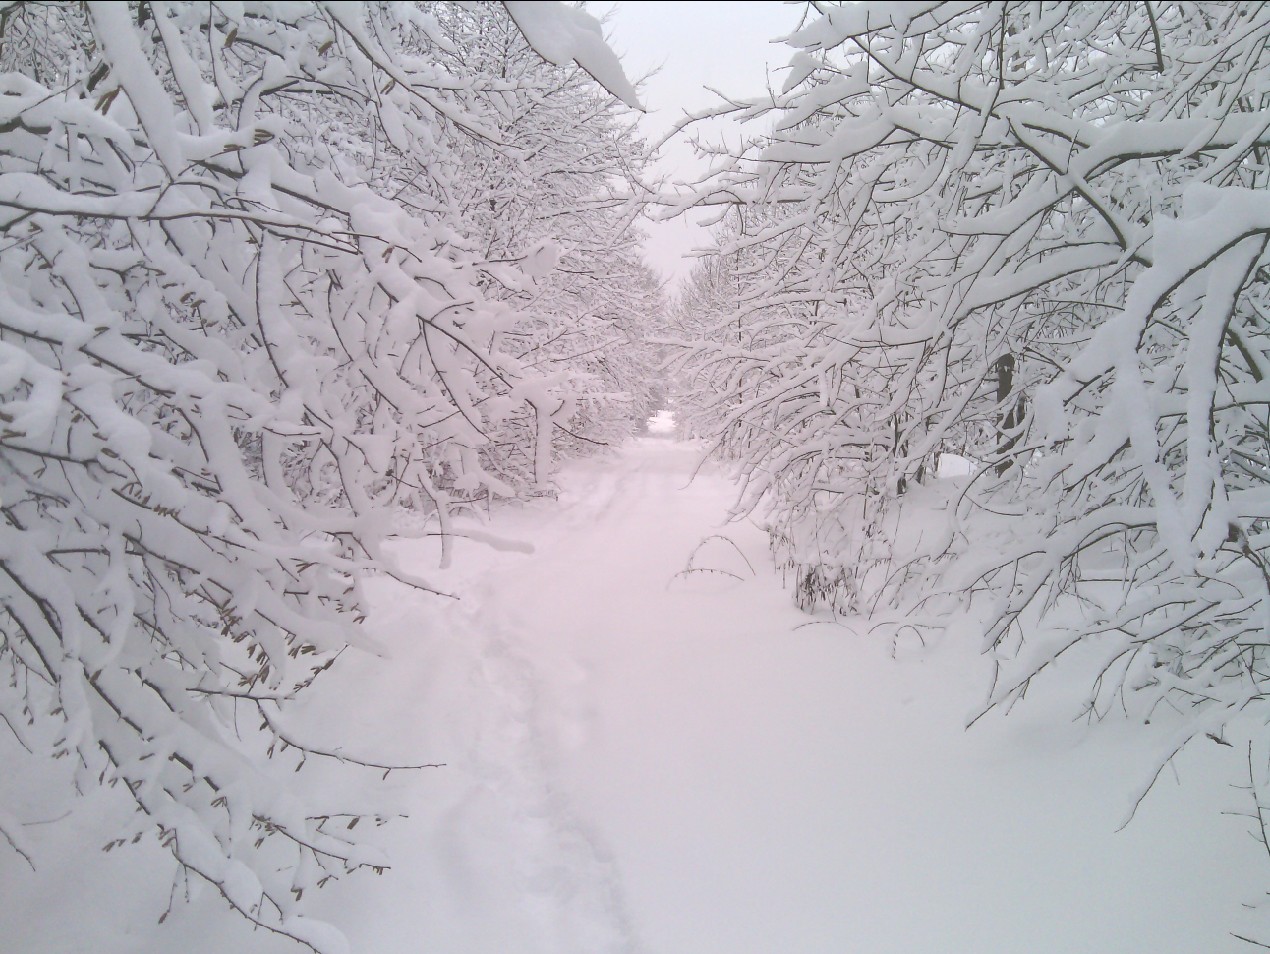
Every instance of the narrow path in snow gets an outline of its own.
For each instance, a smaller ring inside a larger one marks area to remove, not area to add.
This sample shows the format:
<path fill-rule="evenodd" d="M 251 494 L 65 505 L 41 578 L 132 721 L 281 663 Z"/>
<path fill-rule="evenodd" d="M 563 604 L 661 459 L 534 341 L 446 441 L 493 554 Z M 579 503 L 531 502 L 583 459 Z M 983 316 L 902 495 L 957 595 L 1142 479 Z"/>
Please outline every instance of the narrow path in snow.
<path fill-rule="evenodd" d="M 1267 884 L 1265 852 L 1225 810 L 1246 810 L 1237 751 L 1207 744 L 1185 754 L 1123 832 L 1115 832 L 1170 728 L 1071 722 L 1088 684 L 1061 667 L 1010 714 L 960 728 L 983 698 L 987 673 L 972 639 L 952 632 L 932 646 L 895 645 L 884 634 L 797 613 L 769 562 L 763 533 L 751 523 L 723 524 L 733 488 L 709 468 L 690 483 L 696 448 L 648 438 L 614 458 L 571 465 L 561 477 L 561 499 L 506 508 L 492 529 L 535 545 L 533 554 L 459 540 L 453 569 L 437 572 L 435 540 L 402 540 L 395 547 L 407 566 L 464 596 L 458 603 L 415 593 L 383 578 L 370 581 L 371 629 L 386 655 L 349 652 L 294 714 L 297 731 L 385 762 L 446 762 L 446 768 L 371 777 L 324 763 L 306 767 L 305 782 L 330 803 L 401 815 L 363 835 L 392 859 L 391 872 L 340 879 L 312 899 L 309 911 L 345 931 L 353 954 L 1241 954 L 1230 929 L 1265 938 L 1269 918 L 1241 908 Z M 0 922 L 20 926 L 0 938 L 0 951 L 184 954 L 295 954 L 294 944 L 251 930 L 197 884 L 159 928 L 172 880 L 170 857 L 150 842 L 109 854 L 82 849 L 100 834 L 90 823 L 128 806 L 100 790 L 46 814 L 72 816 L 45 834 L 43 881 L 19 878 L 16 864 L 0 870 Z M 37 894 L 40 884 L 58 884 L 59 904 Z M 697 567 L 727 572 L 677 575 L 691 558 Z"/>
<path fill-rule="evenodd" d="M 552 821 L 556 854 L 536 867 L 553 870 L 559 950 L 700 954 L 890 952 L 1242 951 L 1228 933 L 1264 871 L 1242 823 L 1218 813 L 1240 801 L 1220 780 L 1239 781 L 1236 762 L 1205 749 L 1182 761 L 1183 786 L 1164 781 L 1126 831 L 1115 831 L 1155 752 L 1141 728 L 1112 723 L 1089 728 L 1066 721 L 1081 697 L 1078 685 L 965 733 L 961 727 L 985 687 L 982 659 L 952 638 L 921 652 L 833 624 L 805 625 L 769 565 L 762 533 L 747 522 L 720 527 L 732 489 L 713 472 L 689 481 L 697 450 L 667 441 L 644 440 L 615 461 L 586 464 L 567 473 L 556 519 L 539 525 L 537 554 L 505 561 L 483 581 L 481 620 L 493 628 L 491 667 L 513 667 L 532 700 L 520 708 L 535 749 L 539 807 Z M 677 575 L 701 540 L 715 534 L 693 557 L 696 566 L 731 572 Z"/>

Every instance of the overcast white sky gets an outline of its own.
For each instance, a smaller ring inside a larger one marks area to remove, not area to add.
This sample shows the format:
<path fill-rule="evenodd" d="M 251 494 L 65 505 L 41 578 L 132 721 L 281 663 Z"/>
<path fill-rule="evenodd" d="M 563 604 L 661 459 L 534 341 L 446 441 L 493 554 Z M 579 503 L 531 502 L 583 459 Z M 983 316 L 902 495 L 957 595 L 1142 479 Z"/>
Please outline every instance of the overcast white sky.
<path fill-rule="evenodd" d="M 714 103 L 716 98 L 704 88 L 709 86 L 733 96 L 757 96 L 766 89 L 768 71 L 785 66 L 792 51 L 773 40 L 798 26 L 806 5 L 765 0 L 746 2 L 670 2 L 666 0 L 612 0 L 586 3 L 587 11 L 600 18 L 612 13 L 605 24 L 610 43 L 621 56 L 627 75 L 634 80 L 659 67 L 660 71 L 640 89 L 649 114 L 643 124 L 649 139 L 659 138 L 686 111 L 694 111 Z M 704 231 L 688 222 L 680 221 L 645 228 L 650 234 L 646 249 L 649 262 L 666 276 L 679 280 L 691 265 L 682 258 L 694 246 L 706 243 Z M 659 168 L 678 177 L 691 177 L 693 167 L 691 150 L 684 144 L 670 145 Z M 775 73 L 772 85 L 779 87 L 782 77 Z"/>

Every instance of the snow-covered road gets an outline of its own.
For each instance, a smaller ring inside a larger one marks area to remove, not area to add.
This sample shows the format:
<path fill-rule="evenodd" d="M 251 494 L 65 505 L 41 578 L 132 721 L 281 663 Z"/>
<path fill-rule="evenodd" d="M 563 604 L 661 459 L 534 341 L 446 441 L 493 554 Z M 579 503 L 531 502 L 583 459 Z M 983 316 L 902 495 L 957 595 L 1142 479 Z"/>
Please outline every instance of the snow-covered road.
<path fill-rule="evenodd" d="M 402 559 L 465 597 L 444 605 L 377 580 L 371 622 L 392 657 L 346 659 L 296 721 L 376 757 L 446 762 L 445 769 L 391 774 L 385 785 L 403 817 L 369 834 L 393 856 L 394 868 L 380 878 L 356 876 L 327 888 L 315 910 L 343 929 L 357 954 L 845 954 L 1044 952 L 1236 952 L 1248 949 L 1227 932 L 1257 929 L 1240 904 L 1254 900 L 1270 869 L 1242 820 L 1219 812 L 1241 807 L 1239 759 L 1217 745 L 1184 754 L 1180 786 L 1167 774 L 1126 831 L 1115 832 L 1155 755 L 1156 727 L 1072 723 L 1079 686 L 1038 687 L 1016 711 L 961 729 L 986 687 L 983 661 L 955 633 L 925 649 L 797 613 L 766 558 L 764 534 L 751 523 L 723 524 L 731 487 L 709 468 L 690 482 L 698 450 L 666 440 L 644 439 L 615 459 L 572 465 L 563 476 L 561 497 L 508 512 L 498 532 L 534 544 L 533 554 L 461 541 L 453 570 L 435 573 L 435 555 L 423 541 L 399 544 Z M 20 925 L 0 946 L 5 952 L 295 950 L 233 921 L 208 894 L 154 926 L 166 901 L 121 883 L 118 852 L 67 864 L 81 893 L 59 912 L 7 866 L 0 923 Z M 359 801 L 370 796 L 345 772 L 318 781 Z M 126 864 L 155 864 L 162 856 L 141 846 Z"/>

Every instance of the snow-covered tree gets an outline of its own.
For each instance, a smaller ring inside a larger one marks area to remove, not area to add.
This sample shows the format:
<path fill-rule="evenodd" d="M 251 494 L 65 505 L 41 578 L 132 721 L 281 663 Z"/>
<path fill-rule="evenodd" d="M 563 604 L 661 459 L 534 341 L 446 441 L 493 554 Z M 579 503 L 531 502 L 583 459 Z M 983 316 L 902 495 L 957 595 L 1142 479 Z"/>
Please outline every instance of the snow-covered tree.
<path fill-rule="evenodd" d="M 762 383 L 756 399 L 720 424 L 746 432 L 746 480 L 772 506 L 772 523 L 821 581 L 886 557 L 891 573 L 872 577 L 871 595 L 906 595 L 890 536 L 909 489 L 928 475 L 940 451 L 957 451 L 982 464 L 955 508 L 960 521 L 921 572 L 942 574 L 907 595 L 982 593 L 986 644 L 1003 667 L 993 703 L 1012 697 L 1056 657 L 1079 642 L 1099 646 L 1103 661 L 1089 705 L 1101 712 L 1114 700 L 1145 714 L 1169 704 L 1193 715 L 1178 742 L 1209 732 L 1262 699 L 1270 581 L 1266 505 L 1270 400 L 1265 251 L 1270 222 L 1265 159 L 1270 141 L 1270 10 L 1258 3 L 929 3 L 889 7 L 813 5 L 818 15 L 788 38 L 796 53 L 781 94 L 717 109 L 764 129 L 702 184 L 694 201 L 738 204 L 748 225 L 720 247 L 721 259 L 745 248 L 771 263 L 745 306 L 776 331 L 785 308 L 800 309 L 779 350 L 735 353 L 733 375 Z M 694 360 L 719 360 L 707 345 Z"/>
<path fill-rule="evenodd" d="M 648 150 L 634 129 L 635 112 L 615 110 L 613 100 L 579 66 L 545 63 L 499 4 L 438 4 L 432 8 L 453 47 L 452 71 L 500 83 L 508 89 L 493 101 L 498 144 L 467 137 L 462 147 L 466 175 L 454 194 L 475 241 L 488 261 L 516 260 L 529 250 L 542 264 L 540 277 L 531 285 L 508 284 L 493 276 L 482 287 L 487 297 L 516 307 L 523 319 L 502 331 L 499 345 L 539 376 L 541 390 L 525 393 L 527 414 L 508 413 L 492 436 L 489 455 L 509 470 L 508 480 L 525 473 L 541 488 L 549 487 L 551 452 L 572 454 L 619 441 L 649 416 L 646 390 L 652 374 L 652 351 L 644 342 L 644 330 L 662 308 L 659 285 L 641 260 L 639 231 L 631 226 L 639 207 L 628 199 L 648 164 Z M 519 449 L 537 449 L 521 460 Z"/>
<path fill-rule="evenodd" d="M 516 163 L 525 157 L 499 127 L 509 101 L 534 110 L 517 77 L 454 67 L 462 57 L 432 11 L 418 4 L 168 3 L 0 4 L 0 695 L 0 720 L 30 754 L 64 758 L 73 785 L 117 784 L 136 803 L 137 827 L 110 842 L 155 834 L 181 865 L 256 924 L 324 951 L 340 949 L 340 938 L 301 913 L 300 896 L 333 876 L 386 862 L 355 842 L 351 828 L 374 813 L 330 804 L 292 779 L 307 757 L 359 760 L 288 732 L 285 707 L 360 636 L 362 577 L 380 571 L 427 591 L 428 584 L 397 569 L 381 547 L 399 505 L 444 515 L 451 492 L 512 494 L 490 434 L 557 382 L 504 337 L 534 320 L 524 308 L 555 267 L 530 236 L 491 248 L 464 202 L 470 195 L 472 149 Z M 530 19 L 569 27 L 548 52 L 557 63 L 576 58 L 621 94 L 629 92 L 591 17 L 553 3 Z M 582 79 L 595 114 L 614 110 L 615 100 Z M 21 831 L 8 824 L 3 835 L 20 852 Z"/>
<path fill-rule="evenodd" d="M 719 457 L 729 457 L 733 431 L 717 424 L 739 400 L 742 384 L 731 377 L 743 339 L 742 322 L 738 315 L 743 278 L 739 254 L 735 253 L 726 259 L 720 254 L 696 261 L 668 309 L 663 335 L 671 347 L 672 389 L 677 427 L 682 436 L 716 438 L 712 452 Z M 729 226 L 722 222 L 715 225 L 716 234 L 723 234 Z"/>

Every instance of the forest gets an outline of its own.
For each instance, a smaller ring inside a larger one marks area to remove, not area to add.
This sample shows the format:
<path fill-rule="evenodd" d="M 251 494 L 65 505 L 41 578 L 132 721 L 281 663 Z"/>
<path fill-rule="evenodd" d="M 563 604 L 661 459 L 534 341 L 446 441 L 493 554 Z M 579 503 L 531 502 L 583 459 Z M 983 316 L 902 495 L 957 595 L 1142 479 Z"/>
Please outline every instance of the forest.
<path fill-rule="evenodd" d="M 594 835 L 586 807 L 601 789 L 547 714 L 573 711 L 561 641 L 507 648 L 536 599 L 555 628 L 598 605 L 605 575 L 562 542 L 552 571 L 571 610 L 528 588 L 512 601 L 513 561 L 604 524 L 633 493 L 651 496 L 659 468 L 683 468 L 665 490 L 711 488 L 723 511 L 680 541 L 673 520 L 644 540 L 635 513 L 596 552 L 660 553 L 672 565 L 627 616 L 660 599 L 709 599 L 739 627 L 751 580 L 768 580 L 781 605 L 755 610 L 838 651 L 924 657 L 930 678 L 972 687 L 973 701 L 947 723 L 970 738 L 1035 709 L 1040 725 L 1109 733 L 1144 760 L 1131 779 L 1099 784 L 1133 816 L 1189 757 L 1223 767 L 1216 809 L 1239 818 L 1241 896 L 1214 914 L 1235 950 L 1270 947 L 1264 904 L 1270 875 L 1270 454 L 1270 6 L 1252 1 L 792 3 L 777 86 L 682 116 L 668 140 L 726 127 L 692 181 L 665 181 L 641 124 L 642 95 L 586 4 L 511 2 L 0 2 L 0 761 L 0 895 L 102 854 L 144 857 L 145 940 L 86 925 L 78 942 L 99 950 L 173 950 L 164 927 L 202 890 L 216 913 L 185 927 L 239 922 L 282 950 L 357 951 L 321 899 L 352 880 L 382 886 L 395 876 L 394 832 L 447 799 L 465 746 L 493 765 L 476 787 L 531 820 L 490 822 L 492 807 L 437 816 L 428 832 L 485 824 L 542 869 L 507 887 L 501 905 L 563 868 L 539 942 L 435 940 L 439 951 L 749 951 L 742 943 L 640 944 L 641 901 Z M 711 242 L 676 289 L 645 261 L 645 222 L 707 214 Z M 467 727 L 449 749 L 366 726 L 413 722 L 400 705 L 427 695 L 428 720 Z M 483 692 L 539 747 L 490 742 Z M 418 839 L 445 879 L 465 868 L 458 850 Z M 405 629 L 438 641 L 415 671 Z M 941 664 L 947 641 L 970 647 L 975 668 Z M 540 789 L 572 791 L 568 821 Z M 1019 950 L 1001 939 L 942 950 Z M 476 901 L 450 919 L 475 932 Z M 649 436 L 649 421 L 675 421 L 672 438 Z M 0 907 L 5 932 L 32 912 Z M 728 680 L 726 646 L 706 666 Z M 1124 940 L 1104 950 L 1163 949 Z"/>

